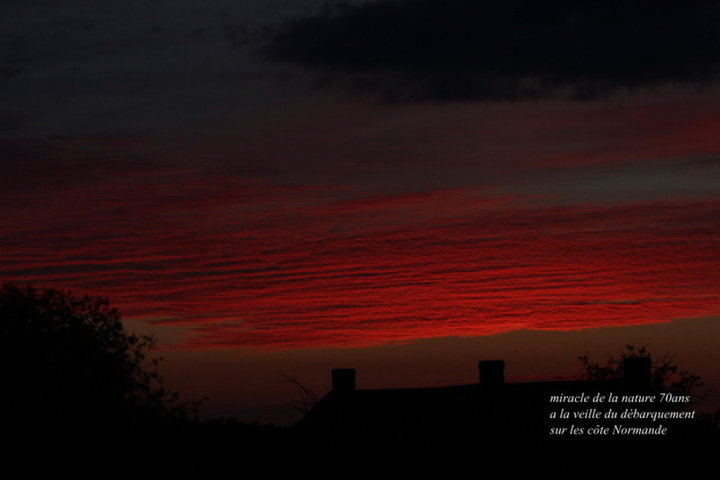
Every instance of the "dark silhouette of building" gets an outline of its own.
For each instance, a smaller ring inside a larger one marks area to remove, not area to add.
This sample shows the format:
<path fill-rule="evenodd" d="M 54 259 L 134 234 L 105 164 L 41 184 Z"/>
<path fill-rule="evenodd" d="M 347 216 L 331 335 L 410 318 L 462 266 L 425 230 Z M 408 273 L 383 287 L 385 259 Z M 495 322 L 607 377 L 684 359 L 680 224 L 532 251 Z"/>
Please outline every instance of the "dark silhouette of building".
<path fill-rule="evenodd" d="M 674 428 L 683 435 L 628 435 L 612 432 L 588 434 L 593 427 L 619 424 L 624 428 L 673 423 L 633 418 L 605 418 L 606 410 L 612 409 L 619 414 L 629 405 L 623 403 L 613 404 L 608 402 L 610 395 L 631 397 L 658 394 L 651 386 L 651 361 L 649 357 L 629 357 L 624 360 L 622 378 L 607 380 L 584 380 L 505 383 L 504 360 L 479 361 L 478 368 L 479 380 L 476 384 L 429 388 L 379 389 L 356 389 L 356 370 L 348 368 L 331 370 L 332 388 L 293 428 L 301 465 L 307 460 L 306 466 L 315 471 L 348 475 L 386 472 L 473 472 L 481 465 L 485 473 L 501 475 L 506 473 L 569 475 L 583 463 L 596 464 L 599 455 L 630 471 L 651 471 L 659 460 L 658 455 L 669 448 L 686 451 L 687 440 L 698 433 L 682 427 Z M 673 408 L 652 403 L 639 402 L 631 406 L 639 411 Z M 606 472 L 607 464 L 600 464 L 583 476 L 594 479 L 594 473 Z M 551 428 L 565 428 L 561 434 L 551 433 Z M 598 396 L 606 398 L 604 402 L 592 401 Z"/>
<path fill-rule="evenodd" d="M 349 435 L 369 435 L 382 432 L 383 435 L 408 436 L 416 441 L 429 433 L 434 440 L 445 432 L 486 441 L 491 436 L 494 442 L 510 436 L 517 443 L 519 434 L 524 437 L 545 436 L 551 410 L 584 408 L 593 406 L 592 402 L 550 402 L 551 397 L 562 395 L 574 398 L 581 394 L 589 395 L 646 391 L 650 388 L 651 364 L 649 357 L 625 358 L 623 378 L 601 381 L 582 380 L 521 383 L 505 383 L 505 363 L 501 360 L 478 361 L 479 382 L 475 384 L 444 387 L 360 390 L 356 388 L 356 370 L 347 368 L 331 370 L 332 390 L 296 425 L 297 429 L 311 431 L 318 434 Z"/>

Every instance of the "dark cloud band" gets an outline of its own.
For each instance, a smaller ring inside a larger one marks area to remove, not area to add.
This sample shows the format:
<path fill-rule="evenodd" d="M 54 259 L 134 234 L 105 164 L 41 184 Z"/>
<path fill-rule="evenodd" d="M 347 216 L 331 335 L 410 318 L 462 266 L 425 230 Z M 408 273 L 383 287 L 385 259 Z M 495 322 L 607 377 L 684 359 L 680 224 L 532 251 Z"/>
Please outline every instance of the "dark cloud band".
<path fill-rule="evenodd" d="M 325 71 L 321 85 L 334 85 L 357 91 L 378 91 L 391 100 L 436 100 L 511 99 L 563 94 L 581 98 L 591 98 L 621 88 L 634 88 L 673 83 L 709 82 L 716 77 L 720 63 L 720 2 L 709 0 L 611 1 L 449 0 L 377 1 L 360 7 L 347 7 L 334 14 L 324 13 L 292 21 L 280 29 L 268 48 L 271 58 L 291 61 Z"/>

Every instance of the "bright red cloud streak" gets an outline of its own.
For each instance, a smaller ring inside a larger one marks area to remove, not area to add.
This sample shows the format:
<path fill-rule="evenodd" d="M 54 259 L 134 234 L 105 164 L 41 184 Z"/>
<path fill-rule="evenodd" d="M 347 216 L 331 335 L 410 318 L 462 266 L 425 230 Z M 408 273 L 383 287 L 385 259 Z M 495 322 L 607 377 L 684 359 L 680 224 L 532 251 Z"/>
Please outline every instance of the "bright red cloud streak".
<path fill-rule="evenodd" d="M 6 278 L 107 296 L 124 311 L 126 318 L 149 318 L 158 323 L 182 325 L 191 333 L 182 348 L 355 346 L 449 335 L 483 335 L 523 328 L 561 330 L 659 322 L 717 314 L 720 306 L 720 202 L 716 200 L 678 200 L 637 204 L 534 206 L 508 197 L 482 198 L 462 189 L 336 200 L 324 186 L 291 187 L 227 180 L 207 189 L 180 182 L 152 185 L 143 190 L 129 185 L 111 193 L 84 191 L 81 199 L 65 194 L 62 204 L 47 208 L 50 199 L 22 208 L 7 219 L 0 259 L 0 275 Z"/>

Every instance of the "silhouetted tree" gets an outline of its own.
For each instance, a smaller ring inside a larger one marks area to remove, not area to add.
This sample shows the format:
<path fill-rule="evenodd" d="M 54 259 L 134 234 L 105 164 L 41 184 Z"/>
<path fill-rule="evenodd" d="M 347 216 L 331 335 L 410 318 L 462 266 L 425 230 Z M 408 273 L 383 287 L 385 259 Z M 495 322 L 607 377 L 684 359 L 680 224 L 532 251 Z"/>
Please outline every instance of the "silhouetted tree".
<path fill-rule="evenodd" d="M 6 282 L 0 290 L 0 366 L 3 384 L 19 404 L 31 405 L 41 401 L 43 407 L 57 409 L 62 407 L 65 414 L 72 411 L 87 416 L 121 416 L 126 421 L 128 416 L 143 413 L 166 414 L 180 414 L 184 407 L 176 403 L 177 395 L 164 388 L 158 370 L 159 359 L 148 359 L 147 354 L 155 346 L 156 340 L 153 336 L 129 333 L 124 329 L 118 309 L 111 306 L 107 299 L 87 296 L 75 296 L 69 292 L 53 289 L 36 289 L 30 286 L 22 287 Z"/>
<path fill-rule="evenodd" d="M 685 370 L 680 369 L 675 363 L 675 355 L 667 353 L 652 360 L 652 368 L 651 387 L 664 390 L 683 395 L 691 395 L 695 401 L 701 400 L 704 394 L 697 391 L 705 385 L 700 377 Z M 588 354 L 577 357 L 582 364 L 581 371 L 581 376 L 590 380 L 604 380 L 621 378 L 623 374 L 623 360 L 628 357 L 651 356 L 646 346 L 638 347 L 631 345 L 626 345 L 624 351 L 609 356 L 604 364 L 590 361 Z"/>
<path fill-rule="evenodd" d="M 281 372 L 278 373 L 286 380 L 286 382 L 297 387 L 300 397 L 298 400 L 294 400 L 287 404 L 288 409 L 288 413 L 294 422 L 298 420 L 308 413 L 320 401 L 320 397 L 308 387 L 299 381 L 294 375 Z"/>
<path fill-rule="evenodd" d="M 123 457 L 135 445 L 151 443 L 166 434 L 157 426 L 185 421 L 190 413 L 189 406 L 178 402 L 177 394 L 165 388 L 158 370 L 158 360 L 147 356 L 157 341 L 152 336 L 129 333 L 124 329 L 118 309 L 111 306 L 107 299 L 76 295 L 56 289 L 43 289 L 6 283 L 0 289 L 0 425 L 18 450 L 36 455 L 34 470 L 63 471 L 76 471 L 79 465 L 98 465 L 104 463 L 108 456 Z"/>

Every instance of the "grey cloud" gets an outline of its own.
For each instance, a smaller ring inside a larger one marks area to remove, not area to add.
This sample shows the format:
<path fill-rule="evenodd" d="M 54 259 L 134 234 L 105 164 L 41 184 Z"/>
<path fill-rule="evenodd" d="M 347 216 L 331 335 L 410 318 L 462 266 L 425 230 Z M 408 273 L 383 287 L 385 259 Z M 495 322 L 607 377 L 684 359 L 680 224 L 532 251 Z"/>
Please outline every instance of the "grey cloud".
<path fill-rule="evenodd" d="M 720 4 L 712 0 L 644 0 L 629 2 L 625 0 L 548 0 L 540 2 L 533 0 L 383 0 L 333 13 L 324 12 L 290 21 L 281 28 L 267 49 L 270 58 L 289 61 L 331 74 L 325 84 L 347 90 L 378 92 L 387 99 L 400 101 L 509 99 L 564 95 L 580 99 L 591 99 L 619 89 L 633 89 L 657 85 L 711 82 L 715 80 L 720 68 Z"/>

